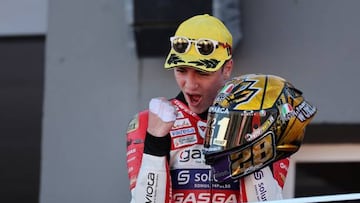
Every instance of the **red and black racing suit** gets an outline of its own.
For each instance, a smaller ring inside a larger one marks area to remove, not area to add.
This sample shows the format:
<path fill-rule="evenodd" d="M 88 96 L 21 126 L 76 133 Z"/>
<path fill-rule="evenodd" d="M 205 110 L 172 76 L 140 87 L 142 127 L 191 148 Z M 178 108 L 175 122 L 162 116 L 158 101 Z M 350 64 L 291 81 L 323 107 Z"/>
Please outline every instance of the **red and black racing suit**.
<path fill-rule="evenodd" d="M 156 137 L 146 132 L 148 119 L 148 111 L 144 111 L 137 114 L 130 123 L 127 132 L 127 157 L 128 173 L 130 181 L 130 188 L 132 197 L 131 202 L 141 203 L 145 202 L 160 203 L 166 202 L 179 203 L 208 203 L 241 202 L 262 201 L 278 199 L 282 199 L 282 188 L 284 184 L 289 164 L 289 159 L 285 159 L 278 161 L 273 164 L 243 178 L 230 183 L 222 184 L 211 181 L 210 166 L 205 164 L 204 157 L 202 153 L 203 145 L 203 141 L 206 125 L 207 111 L 200 115 L 195 114 L 187 106 L 183 94 L 181 93 L 174 99 L 170 100 L 177 109 L 178 115 L 174 124 L 169 134 L 164 137 Z"/>

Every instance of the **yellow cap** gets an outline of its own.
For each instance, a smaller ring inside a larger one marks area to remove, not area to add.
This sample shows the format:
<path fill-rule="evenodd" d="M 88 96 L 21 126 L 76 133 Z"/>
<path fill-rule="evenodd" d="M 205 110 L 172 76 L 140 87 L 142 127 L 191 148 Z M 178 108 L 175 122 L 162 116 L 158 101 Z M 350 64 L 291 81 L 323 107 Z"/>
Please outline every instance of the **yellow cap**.
<path fill-rule="evenodd" d="M 202 55 L 197 52 L 193 43 L 192 43 L 189 51 L 183 54 L 176 52 L 172 47 L 165 63 L 165 68 L 167 69 L 182 66 L 189 66 L 203 71 L 212 72 L 219 70 L 222 66 L 226 60 L 230 59 L 232 55 L 231 51 L 232 43 L 232 35 L 223 23 L 218 18 L 211 16 L 207 14 L 199 15 L 190 18 L 181 23 L 176 31 L 175 36 L 179 36 L 186 37 L 190 39 L 195 39 L 205 38 L 215 40 L 222 43 L 229 45 L 229 47 L 218 46 L 212 54 L 206 56 Z"/>

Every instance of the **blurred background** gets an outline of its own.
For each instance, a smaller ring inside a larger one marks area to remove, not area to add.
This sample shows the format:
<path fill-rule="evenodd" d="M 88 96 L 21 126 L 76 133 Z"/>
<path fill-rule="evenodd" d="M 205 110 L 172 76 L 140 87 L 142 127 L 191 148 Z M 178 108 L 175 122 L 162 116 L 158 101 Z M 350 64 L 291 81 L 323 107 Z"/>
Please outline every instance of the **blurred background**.
<path fill-rule="evenodd" d="M 360 15 L 358 11 L 360 0 L 275 0 L 271 1 L 249 0 L 155 0 L 151 1 L 131 0 L 26 0 L 0 0 L 0 198 L 0 202 L 53 203 L 68 203 L 129 202 L 130 198 L 127 175 L 125 133 L 128 122 L 135 113 L 146 108 L 150 98 L 160 96 L 171 98 L 179 92 L 173 78 L 173 72 L 164 70 L 163 66 L 169 47 L 169 39 L 180 21 L 196 14 L 207 13 L 217 16 L 223 20 L 233 34 L 235 43 L 234 55 L 235 65 L 234 76 L 247 73 L 262 73 L 282 76 L 301 89 L 309 102 L 318 107 L 318 113 L 307 130 L 302 148 L 293 157 L 284 191 L 285 198 L 360 192 L 360 124 L 358 83 L 360 74 Z"/>

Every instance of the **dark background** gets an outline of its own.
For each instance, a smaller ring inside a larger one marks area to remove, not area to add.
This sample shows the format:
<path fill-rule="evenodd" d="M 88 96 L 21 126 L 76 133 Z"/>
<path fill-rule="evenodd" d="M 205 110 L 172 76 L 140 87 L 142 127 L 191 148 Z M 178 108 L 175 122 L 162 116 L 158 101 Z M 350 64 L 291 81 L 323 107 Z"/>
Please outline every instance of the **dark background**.
<path fill-rule="evenodd" d="M 41 127 L 43 96 L 44 56 L 44 36 L 34 36 L 30 37 L 6 37 L 0 38 L 0 144 L 0 202 L 22 202 L 33 203 L 38 202 L 40 170 L 41 144 Z"/>

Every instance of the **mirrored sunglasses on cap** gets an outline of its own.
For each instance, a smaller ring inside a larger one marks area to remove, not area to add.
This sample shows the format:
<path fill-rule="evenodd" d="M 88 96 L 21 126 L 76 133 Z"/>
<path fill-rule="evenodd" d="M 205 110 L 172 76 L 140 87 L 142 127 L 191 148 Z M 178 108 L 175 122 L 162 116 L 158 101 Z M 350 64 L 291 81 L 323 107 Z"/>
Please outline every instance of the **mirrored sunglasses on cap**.
<path fill-rule="evenodd" d="M 195 43 L 195 47 L 198 53 L 205 56 L 210 55 L 214 52 L 216 48 L 218 48 L 220 44 L 222 47 L 226 48 L 230 47 L 230 45 L 226 43 L 219 42 L 215 40 L 205 38 L 201 38 L 196 40 L 187 38 L 188 37 L 176 36 L 172 36 L 174 37 L 170 37 L 171 45 L 173 49 L 177 52 L 181 54 L 187 53 L 190 49 L 191 43 Z"/>

